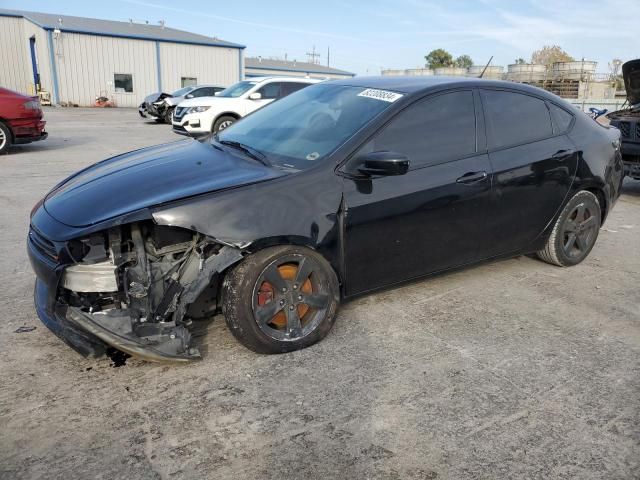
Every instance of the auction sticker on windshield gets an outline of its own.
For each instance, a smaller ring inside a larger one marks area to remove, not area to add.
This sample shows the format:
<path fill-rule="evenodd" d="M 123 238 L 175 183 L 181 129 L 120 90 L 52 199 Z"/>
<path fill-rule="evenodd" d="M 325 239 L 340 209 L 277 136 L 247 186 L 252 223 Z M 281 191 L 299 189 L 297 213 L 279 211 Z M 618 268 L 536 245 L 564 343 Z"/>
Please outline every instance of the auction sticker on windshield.
<path fill-rule="evenodd" d="M 371 98 L 391 103 L 394 102 L 404 95 L 397 93 L 383 90 L 373 89 L 367 89 L 358 94 L 358 96 L 363 97 Z"/>

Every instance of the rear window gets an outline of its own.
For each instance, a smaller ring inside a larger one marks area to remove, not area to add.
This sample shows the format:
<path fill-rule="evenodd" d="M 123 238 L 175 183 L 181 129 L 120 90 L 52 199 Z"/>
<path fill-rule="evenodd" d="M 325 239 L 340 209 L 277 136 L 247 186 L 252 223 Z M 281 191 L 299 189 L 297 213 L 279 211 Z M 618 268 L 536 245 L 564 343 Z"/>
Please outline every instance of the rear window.
<path fill-rule="evenodd" d="M 497 148 L 517 145 L 547 138 L 553 135 L 551 120 L 546 104 L 543 100 L 527 95 L 514 92 L 483 90 L 482 96 L 486 119 L 489 148 Z"/>

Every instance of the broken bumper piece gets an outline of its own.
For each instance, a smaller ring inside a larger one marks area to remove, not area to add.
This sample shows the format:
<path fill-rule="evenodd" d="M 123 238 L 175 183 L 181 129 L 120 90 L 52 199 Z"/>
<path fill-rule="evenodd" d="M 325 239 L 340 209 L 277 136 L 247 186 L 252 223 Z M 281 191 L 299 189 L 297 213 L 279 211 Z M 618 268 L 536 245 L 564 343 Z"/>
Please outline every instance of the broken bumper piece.
<path fill-rule="evenodd" d="M 109 312 L 92 314 L 81 310 L 76 307 L 67 307 L 66 319 L 77 327 L 89 333 L 102 341 L 106 344 L 131 355 L 150 361 L 163 362 L 185 362 L 200 359 L 201 355 L 197 349 L 189 346 L 190 334 L 188 330 L 182 326 L 160 326 L 156 324 L 137 324 L 136 332 L 132 327 L 130 316 L 113 314 Z"/>
<path fill-rule="evenodd" d="M 139 324 L 136 332 L 132 329 L 130 317 L 123 315 L 116 315 L 108 313 L 93 314 L 59 303 L 55 304 L 54 312 L 48 312 L 46 306 L 49 293 L 46 284 L 38 279 L 35 288 L 35 303 L 36 311 L 43 324 L 75 350 L 86 357 L 102 357 L 109 346 L 145 360 L 160 362 L 187 362 L 200 359 L 200 353 L 195 347 L 189 347 L 190 333 L 182 326 L 165 326 L 160 329 L 155 326 L 151 328 Z"/>

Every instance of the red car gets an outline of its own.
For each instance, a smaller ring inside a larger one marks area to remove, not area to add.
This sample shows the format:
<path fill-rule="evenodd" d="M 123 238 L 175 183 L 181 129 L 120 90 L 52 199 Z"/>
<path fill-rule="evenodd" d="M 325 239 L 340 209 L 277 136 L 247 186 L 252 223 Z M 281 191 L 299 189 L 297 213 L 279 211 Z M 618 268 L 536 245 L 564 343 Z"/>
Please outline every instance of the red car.
<path fill-rule="evenodd" d="M 43 114 L 38 96 L 27 96 L 4 88 L 0 88 L 0 154 L 5 153 L 9 149 L 12 144 L 29 143 L 47 138 L 48 134 L 44 129 L 46 123 L 43 119 Z"/>

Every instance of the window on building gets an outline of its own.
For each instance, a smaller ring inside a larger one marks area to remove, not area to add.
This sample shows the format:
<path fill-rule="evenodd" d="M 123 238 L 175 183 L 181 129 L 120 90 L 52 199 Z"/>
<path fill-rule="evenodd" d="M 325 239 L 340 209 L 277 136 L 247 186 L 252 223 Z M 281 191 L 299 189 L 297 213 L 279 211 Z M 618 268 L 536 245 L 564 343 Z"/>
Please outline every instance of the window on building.
<path fill-rule="evenodd" d="M 131 74 L 120 74 L 116 73 L 114 76 L 114 82 L 115 92 L 122 93 L 133 93 L 133 82 Z"/>
<path fill-rule="evenodd" d="M 181 87 L 185 87 L 198 85 L 197 84 L 197 78 L 193 77 L 181 77 Z"/>

